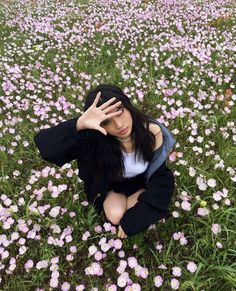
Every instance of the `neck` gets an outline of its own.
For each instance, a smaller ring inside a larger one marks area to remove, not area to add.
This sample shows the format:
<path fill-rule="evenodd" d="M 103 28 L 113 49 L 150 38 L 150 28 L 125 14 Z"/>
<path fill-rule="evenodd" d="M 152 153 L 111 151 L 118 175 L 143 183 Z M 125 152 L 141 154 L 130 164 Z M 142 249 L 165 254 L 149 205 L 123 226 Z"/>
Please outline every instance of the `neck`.
<path fill-rule="evenodd" d="M 124 142 L 132 140 L 131 139 L 131 135 L 130 137 L 123 139 L 121 139 L 117 137 L 115 138 L 121 142 Z"/>

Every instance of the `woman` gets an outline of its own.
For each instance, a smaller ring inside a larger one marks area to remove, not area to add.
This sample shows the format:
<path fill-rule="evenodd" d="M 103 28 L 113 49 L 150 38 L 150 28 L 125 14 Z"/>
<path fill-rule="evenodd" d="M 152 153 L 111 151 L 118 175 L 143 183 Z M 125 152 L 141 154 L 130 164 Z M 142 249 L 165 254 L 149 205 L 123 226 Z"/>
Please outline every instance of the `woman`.
<path fill-rule="evenodd" d="M 79 170 L 79 177 L 83 180 L 89 203 L 93 204 L 99 214 L 103 211 L 110 222 L 115 225 L 119 225 L 118 236 L 122 238 L 138 233 L 147 229 L 150 225 L 167 216 L 168 209 L 175 186 L 173 173 L 166 165 L 166 160 L 175 142 L 174 138 L 165 126 L 151 117 L 144 114 L 134 107 L 128 98 L 119 87 L 112 85 L 99 85 L 96 89 L 90 92 L 85 101 L 84 112 L 81 116 L 60 123 L 56 126 L 42 130 L 34 136 L 34 140 L 43 159 L 59 166 L 76 159 Z"/>

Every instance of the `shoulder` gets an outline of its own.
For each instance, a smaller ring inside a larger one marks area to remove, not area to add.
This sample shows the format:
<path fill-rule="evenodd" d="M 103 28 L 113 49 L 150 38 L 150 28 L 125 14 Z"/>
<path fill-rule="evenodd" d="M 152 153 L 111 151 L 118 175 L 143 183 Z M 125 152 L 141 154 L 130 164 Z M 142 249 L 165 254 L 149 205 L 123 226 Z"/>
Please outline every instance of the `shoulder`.
<path fill-rule="evenodd" d="M 154 150 L 157 150 L 160 146 L 161 148 L 161 146 L 163 142 L 163 136 L 162 131 L 159 125 L 154 123 L 150 123 L 149 126 L 149 130 L 155 135 L 156 141 L 155 147 Z"/>

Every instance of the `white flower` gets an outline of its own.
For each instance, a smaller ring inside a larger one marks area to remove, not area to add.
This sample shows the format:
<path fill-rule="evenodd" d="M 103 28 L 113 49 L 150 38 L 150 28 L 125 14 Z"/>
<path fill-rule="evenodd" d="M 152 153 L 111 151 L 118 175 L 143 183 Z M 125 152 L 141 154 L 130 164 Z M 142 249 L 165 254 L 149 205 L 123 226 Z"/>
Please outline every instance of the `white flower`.
<path fill-rule="evenodd" d="M 209 179 L 207 182 L 208 186 L 214 188 L 216 185 L 216 180 L 214 179 Z"/>
<path fill-rule="evenodd" d="M 54 218 L 57 217 L 60 211 L 60 206 L 56 206 L 54 207 L 50 210 L 49 215 Z"/>

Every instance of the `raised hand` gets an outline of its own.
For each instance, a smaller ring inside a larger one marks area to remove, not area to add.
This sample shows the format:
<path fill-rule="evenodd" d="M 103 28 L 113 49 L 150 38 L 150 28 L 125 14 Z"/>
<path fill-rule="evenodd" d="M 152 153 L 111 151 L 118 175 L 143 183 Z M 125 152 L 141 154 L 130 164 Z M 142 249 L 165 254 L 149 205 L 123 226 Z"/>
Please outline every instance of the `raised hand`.
<path fill-rule="evenodd" d="M 101 122 L 105 120 L 113 117 L 120 114 L 123 111 L 119 110 L 118 111 L 111 113 L 107 113 L 109 112 L 116 108 L 120 106 L 122 102 L 120 101 L 117 102 L 113 105 L 109 105 L 114 102 L 116 98 L 114 97 L 109 100 L 103 104 L 101 106 L 97 107 L 98 102 L 101 95 L 101 91 L 100 93 L 99 91 L 95 98 L 93 103 L 82 115 L 78 120 L 83 128 L 90 129 L 94 129 L 99 131 L 105 135 L 107 135 L 107 131 L 102 127 L 100 126 Z"/>

